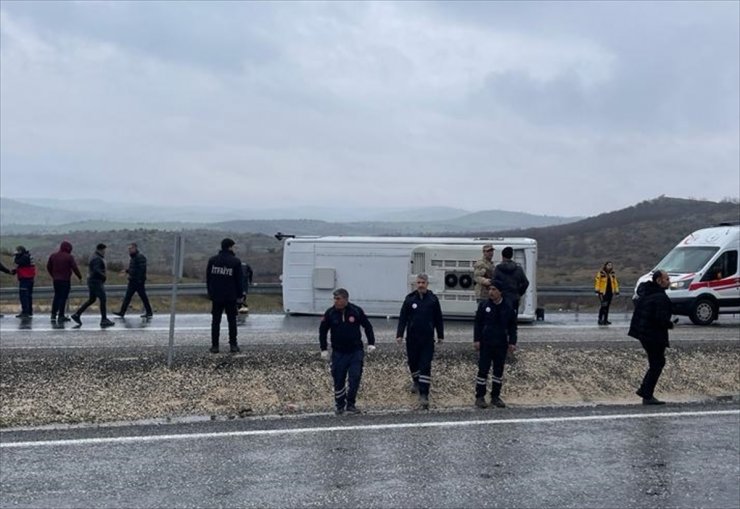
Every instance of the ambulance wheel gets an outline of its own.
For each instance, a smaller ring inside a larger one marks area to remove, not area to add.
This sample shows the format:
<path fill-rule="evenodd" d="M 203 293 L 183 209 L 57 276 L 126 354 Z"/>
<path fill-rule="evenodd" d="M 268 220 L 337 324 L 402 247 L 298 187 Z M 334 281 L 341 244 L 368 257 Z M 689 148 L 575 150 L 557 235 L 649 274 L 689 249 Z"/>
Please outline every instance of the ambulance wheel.
<path fill-rule="evenodd" d="M 691 310 L 689 317 L 694 324 L 699 325 L 710 325 L 714 320 L 717 314 L 716 304 L 711 300 L 705 298 L 703 299 L 698 299 L 695 303 Z"/>

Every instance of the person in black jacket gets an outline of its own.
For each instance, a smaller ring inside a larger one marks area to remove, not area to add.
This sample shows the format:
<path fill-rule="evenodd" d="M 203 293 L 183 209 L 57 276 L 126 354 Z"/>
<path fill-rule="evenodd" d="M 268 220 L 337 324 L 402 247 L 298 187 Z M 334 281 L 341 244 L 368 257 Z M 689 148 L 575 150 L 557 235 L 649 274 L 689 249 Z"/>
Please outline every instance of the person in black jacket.
<path fill-rule="evenodd" d="M 237 342 L 237 306 L 243 295 L 242 278 L 242 264 L 239 258 L 235 256 L 234 249 L 235 243 L 231 238 L 226 238 L 221 241 L 221 250 L 217 255 L 210 258 L 207 265 L 206 278 L 208 295 L 212 303 L 211 346 L 210 353 L 219 353 L 219 340 L 222 315 L 225 311 L 227 317 L 229 336 L 230 351 L 234 353 L 240 351 Z"/>
<path fill-rule="evenodd" d="M 106 272 L 105 253 L 107 246 L 100 242 L 96 247 L 96 251 L 91 257 L 88 266 L 88 277 L 87 282 L 89 293 L 88 300 L 82 304 L 80 308 L 70 317 L 78 326 L 81 326 L 81 316 L 88 307 L 93 304 L 96 300 L 100 300 L 100 309 L 101 319 L 100 326 L 104 328 L 116 325 L 107 318 L 107 310 L 106 305 L 107 301 L 104 283 L 107 278 Z"/>
<path fill-rule="evenodd" d="M 319 339 L 322 359 L 328 359 L 327 333 L 331 332 L 331 345 L 332 349 L 331 370 L 334 386 L 335 412 L 338 416 L 345 412 L 354 414 L 361 413 L 356 407 L 356 398 L 359 388 L 363 371 L 364 355 L 361 328 L 364 328 L 368 346 L 368 353 L 372 353 L 375 349 L 375 340 L 373 328 L 361 307 L 349 303 L 349 293 L 343 287 L 333 291 L 334 305 L 325 311 L 319 327 Z M 347 378 L 349 378 L 349 387 L 347 388 Z"/>
<path fill-rule="evenodd" d="M 150 319 L 153 315 L 152 309 L 145 289 L 145 284 L 147 272 L 147 258 L 139 251 L 136 243 L 131 243 L 128 248 L 130 258 L 128 268 L 126 272 L 128 275 L 128 281 L 127 290 L 121 305 L 120 311 L 112 313 L 123 319 L 134 294 L 138 294 L 146 311 L 140 318 Z"/>
<path fill-rule="evenodd" d="M 516 325 L 516 315 L 509 302 L 505 301 L 500 290 L 493 283 L 489 288 L 489 298 L 479 304 L 475 317 L 474 326 L 474 347 L 479 353 L 478 373 L 476 378 L 475 401 L 475 406 L 479 408 L 488 408 L 485 398 L 488 375 L 493 362 L 493 368 L 491 398 L 491 404 L 502 409 L 506 405 L 500 397 L 503 381 L 504 366 L 507 354 L 516 350 L 516 336 L 514 332 Z"/>
<path fill-rule="evenodd" d="M 419 404 L 422 409 L 429 409 L 429 395 L 431 380 L 431 367 L 435 348 L 434 333 L 436 328 L 438 343 L 444 341 L 444 329 L 442 312 L 438 298 L 428 288 L 428 275 L 420 272 L 417 276 L 416 283 L 417 289 L 406 296 L 401 308 L 397 332 L 397 341 L 399 345 L 403 342 L 404 331 L 406 335 L 406 346 L 409 370 L 411 374 L 413 387 L 412 391 L 419 393 Z"/>
<path fill-rule="evenodd" d="M 665 403 L 654 397 L 654 390 L 665 364 L 665 349 L 670 346 L 668 330 L 673 328 L 674 322 L 671 321 L 671 303 L 665 291 L 671 283 L 668 273 L 662 270 L 657 270 L 653 273 L 651 281 L 643 283 L 639 286 L 637 291 L 638 297 L 629 328 L 628 335 L 640 341 L 648 356 L 649 367 L 636 394 L 642 398 L 644 405 L 659 405 Z"/>
<path fill-rule="evenodd" d="M 10 274 L 14 274 L 14 272 L 10 269 L 8 269 L 5 265 L 0 262 L 0 272 Z M 1 312 L 0 314 L 0 318 L 4 317 L 4 316 Z"/>
<path fill-rule="evenodd" d="M 252 284 L 253 276 L 253 271 L 250 265 L 246 263 L 242 263 L 242 284 L 244 293 L 242 302 L 239 308 L 239 314 L 245 314 L 249 313 L 249 309 L 247 299 L 249 288 Z"/>
<path fill-rule="evenodd" d="M 505 247 L 502 251 L 502 262 L 496 265 L 493 276 L 494 285 L 503 293 L 503 298 L 509 302 L 516 315 L 518 315 L 519 304 L 521 298 L 525 293 L 529 286 L 529 281 L 520 265 L 513 261 L 513 248 L 509 247 Z M 513 332 L 515 343 L 518 331 L 516 327 Z"/>

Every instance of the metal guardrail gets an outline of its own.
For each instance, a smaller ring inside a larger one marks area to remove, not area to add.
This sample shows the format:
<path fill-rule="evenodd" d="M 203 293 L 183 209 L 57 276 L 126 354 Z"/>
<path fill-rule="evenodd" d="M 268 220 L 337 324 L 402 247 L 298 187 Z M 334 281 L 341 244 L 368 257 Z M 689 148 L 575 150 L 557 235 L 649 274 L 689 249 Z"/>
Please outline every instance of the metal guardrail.
<path fill-rule="evenodd" d="M 592 286 L 557 286 L 541 286 L 537 288 L 538 296 L 565 297 L 585 296 L 595 294 Z M 278 283 L 257 283 L 249 287 L 249 294 L 278 295 L 282 293 L 282 285 Z M 206 296 L 206 283 L 184 283 L 178 285 L 178 295 L 185 296 Z M 148 295 L 153 296 L 169 296 L 172 291 L 172 284 L 151 284 L 146 286 Z M 16 286 L 10 287 L 0 288 L 0 301 L 18 299 L 18 290 Z M 124 297 L 127 285 L 106 285 L 106 292 L 109 297 Z M 86 297 L 88 293 L 87 285 L 82 283 L 71 286 L 70 297 Z M 45 287 L 35 287 L 33 293 L 35 297 L 53 297 L 53 287 L 43 286 Z M 621 295 L 632 295 L 633 287 L 621 287 Z"/>

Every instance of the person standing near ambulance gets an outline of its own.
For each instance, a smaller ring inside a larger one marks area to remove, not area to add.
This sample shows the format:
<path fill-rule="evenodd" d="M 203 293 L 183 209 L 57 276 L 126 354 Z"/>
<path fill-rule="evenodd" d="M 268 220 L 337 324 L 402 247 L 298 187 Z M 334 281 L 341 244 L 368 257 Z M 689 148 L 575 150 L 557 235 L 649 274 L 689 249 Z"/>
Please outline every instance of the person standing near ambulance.
<path fill-rule="evenodd" d="M 335 413 L 340 416 L 345 413 L 356 414 L 361 413 L 356 407 L 356 399 L 362 376 L 364 361 L 364 349 L 361 328 L 364 329 L 368 344 L 366 352 L 371 353 L 375 350 L 375 340 L 373 328 L 362 308 L 349 302 L 349 292 L 342 287 L 333 292 L 334 305 L 326 310 L 319 326 L 319 337 L 321 356 L 325 360 L 329 358 L 327 335 L 331 334 L 331 371 L 334 385 Z M 347 378 L 349 383 L 347 388 Z"/>
<path fill-rule="evenodd" d="M 611 261 L 606 261 L 601 270 L 597 272 L 595 279 L 594 288 L 599 298 L 600 304 L 598 320 L 598 325 L 612 325 L 608 320 L 609 309 L 613 296 L 619 294 L 619 284 Z"/>
<path fill-rule="evenodd" d="M 429 279 L 427 274 L 419 273 L 416 280 L 416 290 L 407 295 L 401 308 L 397 332 L 397 341 L 399 346 L 403 341 L 406 332 L 406 345 L 408 366 L 411 374 L 414 392 L 418 391 L 420 409 L 429 409 L 429 396 L 431 381 L 431 369 L 435 346 L 434 335 L 435 329 L 437 333 L 437 342 L 442 343 L 444 339 L 444 328 L 442 312 L 438 298 L 428 288 Z"/>
<path fill-rule="evenodd" d="M 242 263 L 234 252 L 235 241 L 229 238 L 221 240 L 221 249 L 219 253 L 209 259 L 206 272 L 207 292 L 212 304 L 211 343 L 210 353 L 219 353 L 219 340 L 222 315 L 225 311 L 227 317 L 230 349 L 233 354 L 240 351 L 237 342 L 237 306 L 243 295 L 242 278 Z"/>

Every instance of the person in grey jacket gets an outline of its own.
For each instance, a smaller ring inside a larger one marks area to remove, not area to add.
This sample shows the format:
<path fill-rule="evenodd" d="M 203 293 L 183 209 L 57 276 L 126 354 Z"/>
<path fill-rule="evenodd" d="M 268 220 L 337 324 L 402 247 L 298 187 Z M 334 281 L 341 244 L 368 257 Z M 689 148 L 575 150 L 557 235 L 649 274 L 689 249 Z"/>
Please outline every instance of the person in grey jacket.
<path fill-rule="evenodd" d="M 136 243 L 131 243 L 128 248 L 130 258 L 128 268 L 126 272 L 128 275 L 128 284 L 125 296 L 121 304 L 120 311 L 112 313 L 123 319 L 134 294 L 138 294 L 146 311 L 140 318 L 152 319 L 153 313 L 145 288 L 145 283 L 147 275 L 147 258 L 139 251 Z"/>
<path fill-rule="evenodd" d="M 96 251 L 91 257 L 88 266 L 88 277 L 87 281 L 89 293 L 88 299 L 70 318 L 79 326 L 81 326 L 81 314 L 98 299 L 100 302 L 100 307 L 101 319 L 100 326 L 104 328 L 115 325 L 115 323 L 109 320 L 107 316 L 106 302 L 107 302 L 104 284 L 107 278 L 106 274 L 105 251 L 107 247 L 105 244 L 101 243 L 96 246 Z"/>

